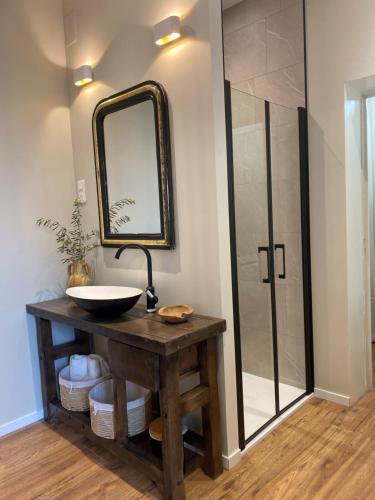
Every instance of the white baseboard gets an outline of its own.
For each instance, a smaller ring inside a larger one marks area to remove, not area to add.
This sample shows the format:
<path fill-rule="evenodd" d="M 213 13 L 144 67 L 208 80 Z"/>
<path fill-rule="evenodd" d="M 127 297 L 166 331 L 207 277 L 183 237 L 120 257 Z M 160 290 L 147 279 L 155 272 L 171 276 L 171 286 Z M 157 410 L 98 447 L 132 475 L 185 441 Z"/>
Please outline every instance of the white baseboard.
<path fill-rule="evenodd" d="M 229 470 L 238 464 L 241 460 L 241 450 L 238 448 L 237 450 L 228 456 L 224 455 L 222 455 L 222 460 L 224 469 Z"/>
<path fill-rule="evenodd" d="M 282 414 L 253 439 L 248 444 L 244 450 L 242 450 L 241 455 L 244 455 L 261 441 L 269 434 L 292 414 L 294 413 L 310 399 L 315 395 L 313 394 L 309 394 Z"/>
<path fill-rule="evenodd" d="M 315 396 L 318 398 L 330 401 L 339 404 L 343 406 L 349 407 L 351 406 L 351 402 L 350 397 L 345 395 L 339 394 L 322 389 L 318 388 L 315 388 L 314 391 Z"/>
<path fill-rule="evenodd" d="M 35 422 L 42 419 L 44 415 L 43 410 L 41 410 L 26 415 L 7 423 L 0 425 L 0 438 L 10 433 L 22 428 Z"/>

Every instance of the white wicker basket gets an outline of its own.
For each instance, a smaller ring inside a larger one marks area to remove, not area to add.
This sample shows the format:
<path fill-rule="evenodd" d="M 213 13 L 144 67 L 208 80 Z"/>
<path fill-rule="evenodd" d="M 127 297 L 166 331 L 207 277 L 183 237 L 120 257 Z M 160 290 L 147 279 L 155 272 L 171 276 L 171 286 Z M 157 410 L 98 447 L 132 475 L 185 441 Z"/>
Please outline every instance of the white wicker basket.
<path fill-rule="evenodd" d="M 111 439 L 115 439 L 114 420 L 114 404 L 113 383 L 112 379 L 103 382 L 94 387 L 90 392 L 89 396 L 91 425 L 93 432 L 97 435 L 104 438 Z M 133 436 L 143 432 L 147 429 L 151 420 L 152 413 L 151 398 L 151 391 L 127 381 L 127 395 L 128 435 Z"/>
<path fill-rule="evenodd" d="M 98 384 L 110 378 L 110 371 L 107 363 L 103 358 L 99 357 L 102 370 L 102 377 L 95 379 L 78 381 L 70 379 L 70 370 L 69 365 L 62 369 L 59 374 L 60 397 L 62 406 L 66 409 L 72 411 L 89 411 L 89 393 L 92 388 Z"/>

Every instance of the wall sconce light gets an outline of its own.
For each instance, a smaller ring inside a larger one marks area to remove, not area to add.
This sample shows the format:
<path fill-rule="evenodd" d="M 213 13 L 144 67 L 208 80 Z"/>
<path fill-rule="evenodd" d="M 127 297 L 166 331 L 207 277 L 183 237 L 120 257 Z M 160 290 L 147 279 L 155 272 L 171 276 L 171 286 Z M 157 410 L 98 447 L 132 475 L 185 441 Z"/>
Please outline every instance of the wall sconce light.
<path fill-rule="evenodd" d="M 181 33 L 180 18 L 177 16 L 170 16 L 154 26 L 154 36 L 155 44 L 161 46 L 169 43 L 181 37 Z"/>
<path fill-rule="evenodd" d="M 90 83 L 94 80 L 94 78 L 91 66 L 87 65 L 84 65 L 74 70 L 73 71 L 73 80 L 75 85 L 79 87 L 81 87 Z"/>

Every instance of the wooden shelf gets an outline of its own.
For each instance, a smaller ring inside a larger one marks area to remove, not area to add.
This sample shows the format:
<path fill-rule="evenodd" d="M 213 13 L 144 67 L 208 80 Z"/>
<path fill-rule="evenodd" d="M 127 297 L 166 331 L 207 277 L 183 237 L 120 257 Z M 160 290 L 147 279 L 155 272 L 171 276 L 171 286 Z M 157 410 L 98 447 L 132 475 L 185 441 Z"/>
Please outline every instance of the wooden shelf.
<path fill-rule="evenodd" d="M 123 445 L 118 445 L 116 441 L 102 438 L 92 432 L 89 412 L 82 412 L 70 411 L 61 406 L 61 402 L 55 399 L 49 403 L 52 412 L 56 417 L 84 434 L 89 439 L 106 449 L 126 463 L 137 468 L 142 464 L 145 469 L 145 473 L 150 474 L 154 481 L 158 483 L 162 483 L 162 459 L 153 453 L 152 446 L 152 441 L 147 431 L 136 436 L 130 437 L 127 443 Z M 202 466 L 203 456 L 184 446 L 185 466 L 185 476 L 191 473 L 196 469 Z M 184 437 L 184 441 L 195 448 L 202 449 L 202 437 L 192 431 L 188 431 Z"/>

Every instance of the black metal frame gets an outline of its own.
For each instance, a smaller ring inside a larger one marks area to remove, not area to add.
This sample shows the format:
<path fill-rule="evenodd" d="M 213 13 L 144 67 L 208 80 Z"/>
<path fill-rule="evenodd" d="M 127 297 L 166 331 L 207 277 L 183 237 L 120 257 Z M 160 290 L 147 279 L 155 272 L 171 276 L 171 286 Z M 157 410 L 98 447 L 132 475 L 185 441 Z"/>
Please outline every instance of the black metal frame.
<path fill-rule="evenodd" d="M 308 139 L 308 116 L 307 112 L 308 102 L 307 73 L 306 28 L 306 9 L 305 0 L 303 0 L 304 59 L 305 87 L 305 96 L 306 108 L 298 108 L 299 128 L 300 172 L 301 235 L 302 241 L 302 262 L 305 347 L 306 392 L 278 412 L 267 422 L 254 433 L 246 439 L 244 431 L 244 415 L 240 322 L 237 265 L 237 253 L 235 219 L 235 201 L 233 159 L 232 119 L 231 110 L 231 94 L 230 81 L 224 79 L 226 122 L 227 160 L 228 168 L 228 192 L 231 258 L 232 286 L 233 311 L 236 369 L 238 416 L 238 431 L 240 448 L 244 449 L 247 444 L 281 415 L 314 390 L 313 324 L 312 313 L 311 276 L 310 233 L 309 188 Z M 266 104 L 266 113 L 269 117 L 266 121 L 267 160 L 267 170 L 271 167 L 270 133 L 269 112 L 269 104 Z M 275 246 L 269 242 L 270 247 L 274 253 Z M 223 54 L 223 69 L 225 74 L 224 53 Z M 269 259 L 268 267 L 274 259 Z M 223 45 L 224 47 L 224 38 L 222 30 Z M 273 342 L 275 337 L 273 332 Z M 275 386 L 279 384 L 275 381 Z"/>
<path fill-rule="evenodd" d="M 100 225 L 101 242 L 103 246 L 117 247 L 127 243 L 138 243 L 150 248 L 169 249 L 174 247 L 175 243 L 172 181 L 170 136 L 168 102 L 166 93 L 162 85 L 154 81 L 146 81 L 102 100 L 96 105 L 93 115 L 93 136 L 97 176 L 98 198 Z M 111 233 L 110 228 L 107 170 L 106 163 L 104 128 L 104 119 L 110 114 L 150 100 L 153 104 L 159 193 L 160 223 L 161 233 Z"/>
<path fill-rule="evenodd" d="M 272 179 L 271 139 L 270 116 L 270 103 L 265 100 L 265 114 L 266 136 L 266 152 L 267 174 L 267 198 L 268 206 L 269 252 L 269 268 L 270 284 L 271 306 L 272 336 L 274 372 L 275 408 L 276 415 L 280 415 L 279 386 L 278 351 L 277 318 L 276 290 L 275 283 L 274 249 L 273 212 Z"/>
<path fill-rule="evenodd" d="M 240 325 L 239 301 L 238 282 L 237 257 L 236 230 L 235 203 L 233 147 L 232 130 L 231 91 L 230 82 L 226 80 L 224 83 L 225 95 L 226 139 L 227 150 L 228 186 L 229 222 L 230 239 L 231 261 L 232 297 L 235 347 L 236 373 L 237 405 L 239 442 L 242 450 L 245 442 L 244 415 L 242 372 Z"/>
<path fill-rule="evenodd" d="M 308 154 L 307 147 L 307 114 L 305 108 L 298 108 L 300 163 L 301 234 L 302 244 L 302 263 L 305 351 L 306 391 L 292 402 L 280 410 L 279 393 L 278 350 L 274 254 L 275 249 L 284 245 L 274 244 L 273 235 L 272 177 L 272 170 L 270 116 L 270 103 L 265 100 L 266 145 L 268 210 L 269 247 L 259 247 L 258 252 L 267 250 L 268 266 L 268 278 L 262 282 L 270 284 L 273 353 L 274 365 L 275 415 L 254 433 L 246 438 L 244 430 L 244 413 L 240 321 L 237 263 L 234 175 L 233 159 L 232 119 L 231 112 L 231 91 L 230 82 L 226 80 L 225 86 L 226 132 L 227 140 L 228 192 L 232 277 L 232 287 L 235 345 L 239 438 L 240 446 L 243 450 L 246 445 L 272 422 L 304 397 L 314 390 L 313 348 L 312 325 L 311 280 L 310 247 L 309 194 Z"/>
<path fill-rule="evenodd" d="M 300 172 L 300 194 L 301 216 L 302 263 L 303 285 L 304 318 L 305 342 L 306 390 L 308 394 L 314 392 L 314 359 L 313 336 L 312 294 L 311 287 L 311 254 L 310 231 L 310 212 L 309 189 L 309 174 L 308 151 L 308 124 L 307 109 L 298 107 L 299 129 Z"/>

